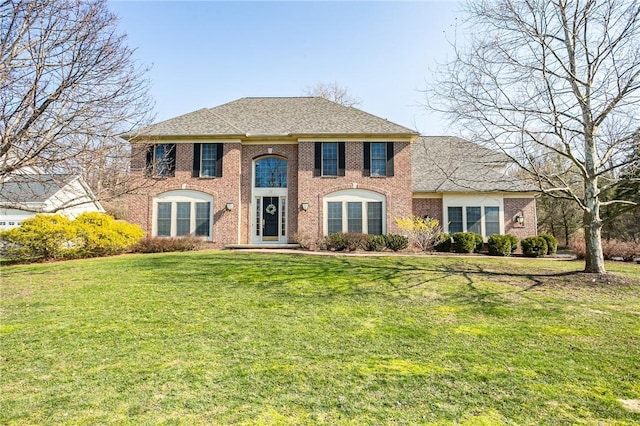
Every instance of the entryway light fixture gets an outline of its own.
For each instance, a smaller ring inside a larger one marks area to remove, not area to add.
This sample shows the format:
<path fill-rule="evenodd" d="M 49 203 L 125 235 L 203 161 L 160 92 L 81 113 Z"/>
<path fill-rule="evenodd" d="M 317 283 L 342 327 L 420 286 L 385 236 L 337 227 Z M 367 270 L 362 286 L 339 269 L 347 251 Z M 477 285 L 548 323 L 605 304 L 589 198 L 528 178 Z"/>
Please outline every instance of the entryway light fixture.
<path fill-rule="evenodd" d="M 522 214 L 518 214 L 515 216 L 515 220 L 518 224 L 523 225 L 524 223 L 524 218 Z"/>
<path fill-rule="evenodd" d="M 301 209 L 304 211 L 308 211 L 309 205 L 309 203 L 308 202 L 305 202 L 301 203 Z"/>
<path fill-rule="evenodd" d="M 234 204 L 232 202 L 228 202 L 227 204 L 226 202 L 226 210 L 228 211 L 232 211 L 234 207 Z"/>

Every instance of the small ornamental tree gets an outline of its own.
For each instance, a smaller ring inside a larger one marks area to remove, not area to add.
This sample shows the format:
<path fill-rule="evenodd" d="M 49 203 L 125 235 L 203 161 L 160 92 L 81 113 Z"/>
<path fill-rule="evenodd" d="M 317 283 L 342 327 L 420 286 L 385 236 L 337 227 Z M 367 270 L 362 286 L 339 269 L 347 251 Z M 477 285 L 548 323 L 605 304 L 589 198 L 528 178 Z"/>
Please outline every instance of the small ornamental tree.
<path fill-rule="evenodd" d="M 423 251 L 427 251 L 433 249 L 434 245 L 438 243 L 438 239 L 442 232 L 442 229 L 438 220 L 427 217 L 421 218 L 423 217 L 412 215 L 407 218 L 396 218 L 395 220 L 399 228 L 405 232 L 411 242 Z"/>

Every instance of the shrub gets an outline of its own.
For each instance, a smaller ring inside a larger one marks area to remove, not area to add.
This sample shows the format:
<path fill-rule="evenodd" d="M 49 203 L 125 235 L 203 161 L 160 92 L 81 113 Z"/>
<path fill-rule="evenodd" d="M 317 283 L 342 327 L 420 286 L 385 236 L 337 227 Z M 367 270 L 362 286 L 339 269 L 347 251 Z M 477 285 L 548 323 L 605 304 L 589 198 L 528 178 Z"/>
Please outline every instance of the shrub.
<path fill-rule="evenodd" d="M 80 257 L 86 257 L 110 255 L 121 253 L 141 239 L 144 235 L 143 231 L 139 226 L 122 221 L 117 221 L 111 216 L 106 214 L 93 212 L 91 213 L 87 212 L 78 216 L 71 224 L 77 228 L 77 247 Z"/>
<path fill-rule="evenodd" d="M 522 239 L 521 244 L 522 250 L 524 255 L 528 257 L 540 257 L 546 255 L 548 251 L 546 240 L 544 238 L 537 236 L 533 237 L 529 237 Z"/>
<path fill-rule="evenodd" d="M 478 245 L 481 249 L 483 240 L 481 236 L 472 232 L 457 232 L 452 235 L 453 240 L 452 247 L 454 252 L 459 253 L 471 253 L 478 250 Z"/>
<path fill-rule="evenodd" d="M 483 237 L 481 235 L 474 233 L 472 233 L 475 239 L 476 245 L 474 252 L 479 253 L 481 252 L 483 247 L 484 241 Z"/>
<path fill-rule="evenodd" d="M 407 237 L 403 235 L 393 234 L 388 234 L 384 236 L 385 238 L 386 247 L 395 252 L 402 250 L 407 248 L 409 241 Z"/>
<path fill-rule="evenodd" d="M 558 241 L 557 240 L 553 235 L 549 234 L 542 234 L 538 236 L 546 240 L 547 246 L 547 255 L 553 255 L 556 253 L 558 245 Z"/>
<path fill-rule="evenodd" d="M 507 235 L 503 235 L 493 234 L 488 239 L 488 250 L 490 255 L 495 256 L 509 256 L 512 252 L 512 242 L 511 238 Z"/>
<path fill-rule="evenodd" d="M 395 220 L 399 228 L 407 233 L 409 239 L 412 243 L 423 251 L 426 251 L 432 249 L 442 231 L 438 220 L 429 218 L 428 217 L 424 218 L 418 216 L 412 215 L 407 218 L 396 218 Z"/>
<path fill-rule="evenodd" d="M 626 261 L 633 261 L 633 259 L 640 256 L 640 245 L 634 242 L 625 242 L 617 240 L 602 240 L 603 257 L 608 260 L 616 258 L 620 258 Z M 573 238 L 571 242 L 570 247 L 576 255 L 578 259 L 584 259 L 586 255 L 585 241 L 583 237 Z"/>
<path fill-rule="evenodd" d="M 515 235 L 510 234 L 506 234 L 506 236 L 510 239 L 511 243 L 511 253 L 514 253 L 517 249 L 519 240 L 518 239 Z"/>
<path fill-rule="evenodd" d="M 312 238 L 305 234 L 299 233 L 295 233 L 293 236 L 293 240 L 298 244 L 299 244 L 301 248 L 305 250 L 309 250 L 310 249 L 313 242 Z"/>
<path fill-rule="evenodd" d="M 19 227 L 4 231 L 0 233 L 0 238 L 5 243 L 8 256 L 25 260 L 32 259 L 39 259 L 48 260 L 74 257 L 74 248 L 76 241 L 77 232 L 71 221 L 65 216 L 57 214 L 53 215 L 38 214 L 34 217 L 25 219 Z"/>
<path fill-rule="evenodd" d="M 204 243 L 202 239 L 190 236 L 173 238 L 159 237 L 149 237 L 139 240 L 136 244 L 131 247 L 130 251 L 136 253 L 152 253 L 175 252 L 191 251 L 200 249 Z"/>
<path fill-rule="evenodd" d="M 452 239 L 449 233 L 440 233 L 437 238 L 437 242 L 434 245 L 435 250 L 439 252 L 450 252 L 452 247 Z"/>
<path fill-rule="evenodd" d="M 326 237 L 327 249 L 337 251 L 354 251 L 360 249 L 364 249 L 367 247 L 368 237 L 367 235 L 360 233 L 335 233 Z"/>
<path fill-rule="evenodd" d="M 384 236 L 382 235 L 369 235 L 368 238 L 366 246 L 366 250 L 371 251 L 383 251 L 386 246 L 386 241 Z"/>

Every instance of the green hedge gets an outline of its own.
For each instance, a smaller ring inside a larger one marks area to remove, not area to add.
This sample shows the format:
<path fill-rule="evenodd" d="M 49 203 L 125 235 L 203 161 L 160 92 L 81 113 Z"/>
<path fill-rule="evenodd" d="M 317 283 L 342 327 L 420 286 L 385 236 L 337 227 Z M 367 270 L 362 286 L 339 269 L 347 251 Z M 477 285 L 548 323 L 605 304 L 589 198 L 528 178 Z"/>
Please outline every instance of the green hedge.
<path fill-rule="evenodd" d="M 547 255 L 553 255 L 556 253 L 558 245 L 558 241 L 553 235 L 549 234 L 542 234 L 538 236 L 546 240 L 547 246 Z"/>
<path fill-rule="evenodd" d="M 524 255 L 528 257 L 540 257 L 546 255 L 548 251 L 547 241 L 541 237 L 537 236 L 535 237 L 529 237 L 525 238 L 521 241 L 521 245 L 522 249 Z"/>
<path fill-rule="evenodd" d="M 507 235 L 503 235 L 493 234 L 488 239 L 488 250 L 490 255 L 495 256 L 509 256 L 512 252 L 512 242 L 511 238 Z"/>
<path fill-rule="evenodd" d="M 452 247 L 454 252 L 459 253 L 466 253 L 479 252 L 482 247 L 483 239 L 481 235 L 471 232 L 457 232 L 452 235 L 453 240 Z"/>

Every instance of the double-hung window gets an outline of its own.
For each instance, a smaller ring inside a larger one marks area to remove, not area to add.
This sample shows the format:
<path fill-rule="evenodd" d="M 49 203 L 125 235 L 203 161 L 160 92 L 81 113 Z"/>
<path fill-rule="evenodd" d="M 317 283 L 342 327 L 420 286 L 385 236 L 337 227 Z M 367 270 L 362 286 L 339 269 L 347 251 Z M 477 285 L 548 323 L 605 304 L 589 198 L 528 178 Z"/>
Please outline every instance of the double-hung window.
<path fill-rule="evenodd" d="M 222 177 L 223 143 L 196 143 L 194 146 L 193 160 L 192 177 Z"/>
<path fill-rule="evenodd" d="M 345 142 L 315 142 L 314 153 L 314 176 L 332 177 L 343 176 L 345 175 Z"/>
<path fill-rule="evenodd" d="M 176 144 L 156 144 L 151 146 L 147 152 L 146 164 L 147 174 L 155 178 L 171 177 L 175 175 L 176 148 Z"/>
<path fill-rule="evenodd" d="M 364 176 L 381 177 L 394 175 L 394 142 L 363 142 L 363 157 L 364 161 L 363 168 L 363 172 Z"/>

